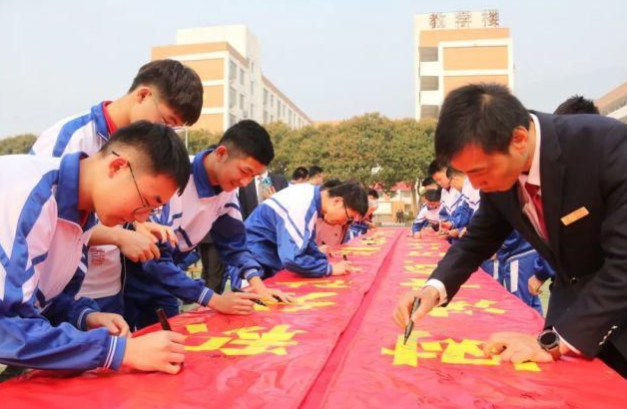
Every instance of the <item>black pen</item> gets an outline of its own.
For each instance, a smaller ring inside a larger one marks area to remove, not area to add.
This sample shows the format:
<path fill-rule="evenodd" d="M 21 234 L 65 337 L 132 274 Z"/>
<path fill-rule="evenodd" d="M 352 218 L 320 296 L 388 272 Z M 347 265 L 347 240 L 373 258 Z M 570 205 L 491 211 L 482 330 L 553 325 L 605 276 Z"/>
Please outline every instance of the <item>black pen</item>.
<path fill-rule="evenodd" d="M 167 331 L 172 331 L 172 330 L 167 317 L 162 307 L 156 309 L 156 313 L 158 317 L 162 330 Z M 184 362 L 180 362 L 181 370 L 184 366 Z"/>
<path fill-rule="evenodd" d="M 420 304 L 420 298 L 418 297 L 414 297 L 414 299 L 410 316 L 409 324 L 407 326 L 405 330 L 404 337 L 404 345 L 405 345 L 409 338 L 413 329 L 414 323 L 412 319 L 411 318 L 418 308 L 419 308 Z"/>
<path fill-rule="evenodd" d="M 252 302 L 261 306 L 267 307 L 267 305 L 263 302 L 260 300 L 254 299 L 250 299 Z M 241 289 L 236 287 L 232 287 L 231 290 L 236 293 L 247 293 Z"/>
<path fill-rule="evenodd" d="M 342 257 L 344 261 L 348 261 L 347 255 L 345 254 L 343 254 Z"/>
<path fill-rule="evenodd" d="M 156 311 L 159 321 L 163 330 L 166 331 L 172 331 L 171 327 L 168 320 L 163 308 L 157 308 Z"/>

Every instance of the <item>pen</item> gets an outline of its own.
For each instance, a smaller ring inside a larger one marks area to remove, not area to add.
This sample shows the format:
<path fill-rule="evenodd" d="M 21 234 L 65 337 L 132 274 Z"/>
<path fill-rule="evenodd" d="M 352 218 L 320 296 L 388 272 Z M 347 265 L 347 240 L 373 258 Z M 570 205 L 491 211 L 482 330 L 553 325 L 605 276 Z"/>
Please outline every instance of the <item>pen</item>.
<path fill-rule="evenodd" d="M 158 317 L 160 323 L 163 330 L 168 331 L 172 331 L 171 327 L 168 320 L 163 308 L 159 308 L 155 310 Z"/>
<path fill-rule="evenodd" d="M 255 299 L 251 299 L 252 302 L 261 306 L 267 307 L 267 305 L 263 302 L 260 300 Z M 241 289 L 236 287 L 232 287 L 232 291 L 236 293 L 244 293 L 246 292 Z"/>
<path fill-rule="evenodd" d="M 413 329 L 414 323 L 411 318 L 420 305 L 420 298 L 416 297 L 414 297 L 414 299 L 410 316 L 409 324 L 407 326 L 405 330 L 404 337 L 404 346 L 410 336 Z"/>

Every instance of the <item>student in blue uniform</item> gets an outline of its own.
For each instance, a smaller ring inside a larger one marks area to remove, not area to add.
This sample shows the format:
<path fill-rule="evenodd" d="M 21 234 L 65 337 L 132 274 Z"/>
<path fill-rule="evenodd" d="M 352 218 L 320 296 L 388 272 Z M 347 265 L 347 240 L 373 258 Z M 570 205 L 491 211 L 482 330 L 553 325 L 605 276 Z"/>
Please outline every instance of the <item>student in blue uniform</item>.
<path fill-rule="evenodd" d="M 449 241 L 454 242 L 460 238 L 464 234 L 465 230 L 469 223 L 472 216 L 479 207 L 480 201 L 480 197 L 479 190 L 473 188 L 469 180 L 464 173 L 457 170 L 449 166 L 447 170 L 447 176 L 450 181 L 451 187 L 461 193 L 459 197 L 459 203 L 448 220 L 441 223 L 442 229 L 448 232 L 448 237 Z"/>
<path fill-rule="evenodd" d="M 356 182 L 347 182 L 337 186 L 321 191 L 320 187 L 309 184 L 293 185 L 277 193 L 257 207 L 245 223 L 248 239 L 248 247 L 262 266 L 264 279 L 273 276 L 279 271 L 286 269 L 305 277 L 313 278 L 347 274 L 352 270 L 348 261 L 329 262 L 327 255 L 321 252 L 315 242 L 316 230 L 316 219 L 321 218 L 330 225 L 346 224 L 361 217 L 367 212 L 368 206 L 367 194 L 363 186 Z"/>
<path fill-rule="evenodd" d="M 425 191 L 424 196 L 425 203 L 418 213 L 418 214 L 412 225 L 412 235 L 415 237 L 422 237 L 422 230 L 427 227 L 431 227 L 433 230 L 438 231 L 440 226 L 441 205 L 441 189 L 430 189 Z"/>
<path fill-rule="evenodd" d="M 250 314 L 253 310 L 253 299 L 271 299 L 275 295 L 285 301 L 291 300 L 279 290 L 266 288 L 261 281 L 261 268 L 256 259 L 246 247 L 246 234 L 237 199 L 237 188 L 248 185 L 255 176 L 263 172 L 274 156 L 273 148 L 267 131 L 254 121 L 246 120 L 238 123 L 227 130 L 215 149 L 208 149 L 197 154 L 193 159 L 191 181 L 181 196 L 173 198 L 153 220 L 173 228 L 178 238 L 178 244 L 174 248 L 168 243 L 162 243 L 161 257 L 141 264 L 131 264 L 125 287 L 125 316 L 132 327 L 140 328 L 158 321 L 154 309 L 162 307 L 169 317 L 179 313 L 179 298 L 187 302 L 194 302 L 228 314 Z M 253 293 L 232 293 L 217 294 L 201 280 L 193 280 L 177 265 L 186 254 L 197 246 L 210 231 L 223 262 L 238 271 L 238 275 L 251 283 Z"/>
<path fill-rule="evenodd" d="M 90 157 L 79 153 L 67 155 L 62 159 L 21 155 L 0 157 L 0 218 L 3 222 L 0 228 L 0 363 L 31 368 L 85 370 L 101 367 L 116 369 L 123 365 L 143 370 L 177 373 L 184 358 L 184 335 L 163 331 L 135 338 L 126 338 L 129 328 L 119 315 L 98 312 L 98 305 L 86 299 L 70 299 L 62 292 L 84 258 L 84 250 L 97 217 L 105 226 L 114 226 L 121 223 L 146 220 L 152 210 L 166 202 L 177 190 L 182 191 L 188 181 L 190 168 L 185 148 L 178 136 L 166 126 L 140 122 L 119 130 L 100 152 Z"/>
<path fill-rule="evenodd" d="M 429 166 L 428 171 L 430 176 L 441 189 L 441 207 L 439 221 L 448 221 L 459 204 L 460 192 L 451 186 L 450 180 L 447 176 L 447 165 L 436 159 Z"/>
<path fill-rule="evenodd" d="M 63 119 L 42 133 L 34 144 L 31 155 L 59 157 L 79 151 L 92 156 L 110 139 L 112 134 L 119 128 L 141 120 L 173 126 L 190 125 L 197 121 L 201 112 L 203 100 L 203 86 L 197 74 L 190 68 L 177 61 L 168 59 L 153 61 L 142 66 L 133 81 L 127 94 L 114 101 L 106 101 L 96 104 L 88 113 Z M 158 238 L 168 238 L 174 243 L 176 239 L 169 230 L 150 223 L 140 224 L 136 222 L 132 229 L 117 226 L 110 228 L 100 224 L 95 227 L 90 238 L 87 261 L 81 264 L 70 286 L 82 296 L 94 299 L 103 311 L 123 314 L 122 286 L 125 279 L 126 267 L 122 262 L 121 253 L 132 261 L 146 261 L 160 256 L 156 242 Z M 84 266 L 90 271 L 85 277 Z"/>
<path fill-rule="evenodd" d="M 369 229 L 376 228 L 376 225 L 372 222 L 373 214 L 378 207 L 378 203 L 379 195 L 377 191 L 373 189 L 368 189 L 368 210 L 364 218 L 358 221 L 355 221 L 348 226 L 348 230 L 344 242 L 347 242 L 359 236 L 367 233 Z"/>

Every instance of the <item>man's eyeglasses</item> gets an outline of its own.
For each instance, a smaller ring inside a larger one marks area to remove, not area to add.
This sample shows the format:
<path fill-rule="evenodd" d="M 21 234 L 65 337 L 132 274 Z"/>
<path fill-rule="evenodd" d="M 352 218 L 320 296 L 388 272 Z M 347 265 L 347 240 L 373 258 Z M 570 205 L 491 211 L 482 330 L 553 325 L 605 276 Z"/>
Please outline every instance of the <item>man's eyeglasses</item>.
<path fill-rule="evenodd" d="M 127 159 L 127 162 L 131 175 L 133 181 L 143 207 L 139 207 L 133 211 L 134 216 L 137 213 L 142 213 L 148 210 L 152 214 L 154 211 L 153 206 L 151 206 L 149 202 L 145 199 L 140 190 L 138 185 L 131 165 Z M 111 151 L 112 154 L 118 157 L 121 157 L 121 155 L 114 151 Z"/>

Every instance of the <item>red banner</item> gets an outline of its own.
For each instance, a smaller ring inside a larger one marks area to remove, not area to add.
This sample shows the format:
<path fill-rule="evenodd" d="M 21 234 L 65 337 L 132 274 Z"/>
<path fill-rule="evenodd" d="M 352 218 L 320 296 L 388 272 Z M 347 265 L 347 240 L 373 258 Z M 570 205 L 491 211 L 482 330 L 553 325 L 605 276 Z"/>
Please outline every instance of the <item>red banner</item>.
<path fill-rule="evenodd" d="M 346 408 L 592 408 L 627 408 L 627 382 L 598 360 L 590 361 L 572 358 L 555 363 L 542 364 L 528 363 L 516 365 L 493 358 L 484 358 L 481 348 L 484 340 L 496 331 L 518 331 L 538 333 L 543 325 L 542 317 L 509 293 L 483 271 L 476 272 L 447 308 L 438 308 L 415 328 L 407 344 L 403 346 L 403 331 L 397 328 L 390 317 L 399 296 L 411 288 L 420 289 L 447 247 L 441 240 L 431 237 L 420 240 L 407 238 L 406 233 L 398 242 L 392 254 L 391 262 L 380 287 L 350 340 L 341 339 L 348 344 L 341 356 L 332 356 L 327 366 L 333 373 L 323 373 L 331 382 L 323 385 L 318 382 L 303 407 Z"/>
<path fill-rule="evenodd" d="M 177 375 L 122 370 L 117 372 L 106 370 L 90 371 L 82 374 L 46 371 L 35 371 L 0 385 L 2 407 L 43 408 L 87 407 L 92 408 L 195 408 L 199 407 L 246 408 L 289 408 L 298 407 L 327 361 L 340 336 L 362 303 L 364 295 L 371 287 L 384 261 L 402 231 L 380 229 L 366 237 L 360 238 L 342 249 L 359 272 L 336 278 L 306 279 L 287 272 L 282 272 L 265 283 L 295 295 L 299 301 L 297 305 L 271 304 L 266 307 L 256 306 L 257 312 L 250 316 L 227 316 L 204 309 L 179 315 L 170 321 L 174 330 L 189 335 L 186 341 L 186 360 L 184 369 Z M 159 330 L 156 325 L 141 332 Z"/>

